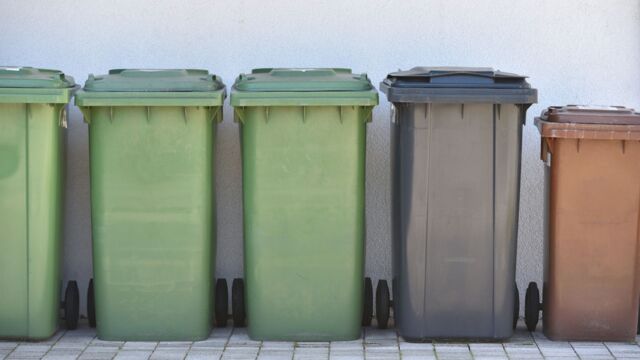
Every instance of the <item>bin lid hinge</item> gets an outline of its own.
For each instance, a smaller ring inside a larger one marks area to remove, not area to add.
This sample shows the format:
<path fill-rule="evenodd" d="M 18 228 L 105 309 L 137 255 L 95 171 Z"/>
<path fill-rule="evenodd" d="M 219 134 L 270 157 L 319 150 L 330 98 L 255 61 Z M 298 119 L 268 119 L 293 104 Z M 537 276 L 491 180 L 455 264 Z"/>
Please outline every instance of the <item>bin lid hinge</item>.
<path fill-rule="evenodd" d="M 302 122 L 305 123 L 306 121 L 306 106 L 302 106 L 301 108 L 302 112 Z"/>
<path fill-rule="evenodd" d="M 269 119 L 270 107 L 266 106 L 265 109 L 265 123 L 268 123 Z"/>
<path fill-rule="evenodd" d="M 113 107 L 109 107 L 109 117 L 110 123 L 113 123 L 114 115 L 114 111 Z"/>

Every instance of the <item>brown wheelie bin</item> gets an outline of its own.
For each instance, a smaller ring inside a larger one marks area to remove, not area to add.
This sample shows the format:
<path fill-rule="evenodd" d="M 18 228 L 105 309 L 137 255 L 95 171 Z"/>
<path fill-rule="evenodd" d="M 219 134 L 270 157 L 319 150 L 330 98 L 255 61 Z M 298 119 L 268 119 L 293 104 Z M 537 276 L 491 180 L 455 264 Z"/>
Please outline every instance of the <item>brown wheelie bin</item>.
<path fill-rule="evenodd" d="M 640 191 L 640 114 L 624 107 L 593 107 L 569 105 L 561 107 L 549 107 L 535 122 L 541 134 L 541 158 L 545 164 L 545 209 L 547 214 L 545 228 L 545 255 L 543 301 L 541 305 L 536 283 L 530 283 L 525 300 L 525 320 L 530 331 L 534 330 L 538 321 L 538 311 L 543 310 L 543 331 L 548 338 L 558 340 L 633 341 L 637 331 L 640 281 L 639 271 Z"/>

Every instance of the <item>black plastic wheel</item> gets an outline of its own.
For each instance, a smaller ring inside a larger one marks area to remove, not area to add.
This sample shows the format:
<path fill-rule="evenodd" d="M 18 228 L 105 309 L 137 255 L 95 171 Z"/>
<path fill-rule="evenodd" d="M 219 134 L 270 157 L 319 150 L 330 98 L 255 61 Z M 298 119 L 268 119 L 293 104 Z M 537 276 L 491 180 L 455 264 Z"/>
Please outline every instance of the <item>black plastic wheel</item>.
<path fill-rule="evenodd" d="M 244 283 L 243 279 L 239 278 L 235 278 L 232 283 L 232 314 L 234 327 L 245 327 L 246 315 L 244 296 Z"/>
<path fill-rule="evenodd" d="M 519 295 L 519 291 L 517 285 L 518 284 L 514 284 L 514 300 L 513 321 L 513 329 L 515 330 L 517 326 L 517 324 L 519 317 L 520 300 Z"/>
<path fill-rule="evenodd" d="M 77 329 L 79 317 L 79 289 L 76 281 L 73 280 L 68 282 L 65 292 L 65 296 L 63 305 L 64 313 L 64 320 L 66 329 L 71 330 Z"/>
<path fill-rule="evenodd" d="M 373 290 L 372 281 L 370 277 L 365 277 L 364 282 L 364 291 L 362 323 L 362 327 L 363 326 L 367 327 L 371 325 L 373 314 Z"/>
<path fill-rule="evenodd" d="M 96 315 L 95 304 L 94 285 L 94 281 L 92 277 L 89 282 L 87 293 L 87 314 L 89 325 L 90 327 L 95 328 L 96 326 Z"/>
<path fill-rule="evenodd" d="M 228 318 L 228 289 L 226 279 L 217 279 L 215 289 L 215 303 L 214 307 L 215 315 L 216 326 L 221 327 L 226 327 Z"/>
<path fill-rule="evenodd" d="M 383 329 L 387 328 L 390 315 L 390 310 L 391 304 L 390 293 L 388 285 L 386 280 L 379 280 L 376 291 L 376 316 L 378 328 Z"/>
<path fill-rule="evenodd" d="M 541 308 L 539 290 L 535 282 L 530 282 L 526 291 L 525 300 L 525 321 L 528 331 L 532 332 L 536 329 L 539 319 L 539 312 Z"/>

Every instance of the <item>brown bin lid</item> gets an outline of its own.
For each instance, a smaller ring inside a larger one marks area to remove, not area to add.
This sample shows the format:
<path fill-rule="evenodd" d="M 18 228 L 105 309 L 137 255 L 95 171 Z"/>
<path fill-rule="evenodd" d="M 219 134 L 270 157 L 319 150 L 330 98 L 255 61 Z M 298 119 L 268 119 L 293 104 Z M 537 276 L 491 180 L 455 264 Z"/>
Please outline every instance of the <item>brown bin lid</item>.
<path fill-rule="evenodd" d="M 535 123 L 543 137 L 590 139 L 631 140 L 640 140 L 640 114 L 629 108 L 618 106 L 590 106 L 569 105 L 565 106 L 552 106 L 542 112 L 541 116 L 535 119 Z"/>

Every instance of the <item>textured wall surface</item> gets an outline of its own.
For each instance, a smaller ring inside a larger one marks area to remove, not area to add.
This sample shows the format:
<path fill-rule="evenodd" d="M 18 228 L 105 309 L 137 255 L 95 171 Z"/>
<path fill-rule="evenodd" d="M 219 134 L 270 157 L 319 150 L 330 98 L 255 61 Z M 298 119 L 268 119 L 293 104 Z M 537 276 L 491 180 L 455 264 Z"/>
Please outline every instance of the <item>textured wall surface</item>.
<path fill-rule="evenodd" d="M 636 0 L 520 0 L 395 0 L 323 0 L 291 1 L 223 0 L 94 0 L 20 1 L 2 0 L 0 4 L 0 65 L 25 65 L 62 69 L 83 83 L 89 73 L 101 74 L 112 68 L 136 67 L 159 68 L 204 68 L 221 75 L 230 86 L 236 75 L 256 67 L 350 67 L 359 72 L 367 72 L 376 85 L 388 72 L 419 65 L 491 66 L 499 69 L 528 75 L 533 86 L 539 90 L 539 103 L 530 109 L 524 137 L 517 279 L 522 290 L 530 280 L 540 280 L 542 272 L 542 192 L 543 170 L 539 157 L 539 138 L 532 120 L 545 106 L 557 104 L 619 104 L 640 108 L 640 2 Z M 79 280 L 83 290 L 91 274 L 91 243 L 89 195 L 87 127 L 77 109 L 72 108 L 68 132 L 67 189 L 65 211 L 64 278 Z M 369 128 L 367 151 L 367 243 L 366 272 L 375 279 L 390 276 L 389 191 L 389 105 L 381 94 L 381 105 L 375 109 L 373 122 Z M 241 167 L 237 126 L 232 122 L 232 109 L 227 104 L 218 136 L 216 187 L 218 199 L 218 244 L 217 273 L 224 277 L 240 276 L 242 271 Z"/>

